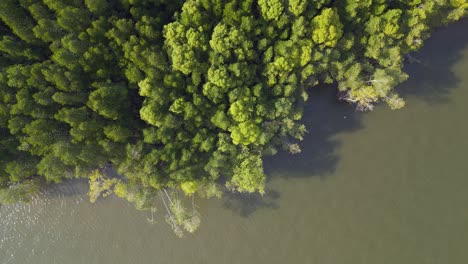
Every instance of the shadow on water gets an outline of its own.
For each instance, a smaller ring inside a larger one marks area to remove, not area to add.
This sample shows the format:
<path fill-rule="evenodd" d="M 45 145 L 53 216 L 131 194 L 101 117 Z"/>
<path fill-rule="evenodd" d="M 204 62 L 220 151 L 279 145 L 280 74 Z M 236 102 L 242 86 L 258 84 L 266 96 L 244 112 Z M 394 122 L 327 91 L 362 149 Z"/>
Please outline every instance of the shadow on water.
<path fill-rule="evenodd" d="M 285 179 L 311 177 L 318 177 L 322 179 L 334 173 L 340 160 L 339 151 L 340 146 L 343 142 L 336 138 L 337 134 L 355 132 L 363 127 L 359 117 L 367 113 L 356 112 L 353 106 L 336 102 L 336 88 L 332 86 L 325 86 L 311 88 L 309 101 L 305 107 L 303 121 L 309 132 L 300 144 L 302 152 L 296 156 L 283 151 L 274 156 L 264 158 L 265 171 L 270 179 L 280 177 Z M 421 62 L 405 65 L 405 70 L 410 76 L 409 80 L 397 87 L 398 92 L 405 98 L 414 97 L 420 98 L 431 103 L 447 103 L 450 92 L 456 85 L 458 81 L 451 68 L 457 61 L 464 48 L 468 46 L 468 18 L 444 28 L 440 29 L 433 33 L 419 52 L 411 55 Z M 242 217 L 247 217 L 261 209 L 277 209 L 281 193 L 276 190 L 268 190 L 268 185 L 266 193 L 263 197 L 257 194 L 252 195 L 244 194 L 227 194 L 224 199 L 224 207 L 239 213 Z M 383 104 L 377 107 L 387 107 Z"/>
<path fill-rule="evenodd" d="M 87 178 L 74 178 L 72 179 L 66 179 L 59 183 L 55 184 L 51 183 L 46 185 L 43 189 L 42 195 L 52 198 L 52 197 L 75 196 L 85 196 L 88 192 L 89 186 Z M 102 170 L 108 177 L 121 179 L 124 177 L 118 174 L 117 171 L 110 166 L 109 166 Z"/>
<path fill-rule="evenodd" d="M 281 151 L 274 156 L 265 157 L 264 162 L 265 172 L 270 179 L 276 177 L 295 178 L 308 177 L 313 176 L 324 177 L 329 174 L 333 173 L 339 160 L 339 156 L 336 152 L 340 145 L 339 141 L 332 137 L 338 133 L 355 131 L 361 127 L 358 118 L 359 113 L 355 111 L 352 105 L 338 103 L 336 99 L 336 87 L 332 86 L 324 86 L 322 87 L 313 87 L 309 94 L 310 98 L 304 110 L 304 115 L 302 123 L 306 125 L 308 132 L 300 143 L 302 152 L 300 154 L 292 155 L 285 151 Z M 227 193 L 223 199 L 224 206 L 229 209 L 239 213 L 243 217 L 247 217 L 261 209 L 275 209 L 279 208 L 278 201 L 281 195 L 279 191 L 268 188 L 268 184 L 264 195 L 252 194 Z"/>
<path fill-rule="evenodd" d="M 279 208 L 277 201 L 280 197 L 280 194 L 277 190 L 267 189 L 263 196 L 257 193 L 251 194 L 247 194 L 227 192 L 223 198 L 223 205 L 227 208 L 237 213 L 243 217 L 247 217 L 261 208 L 270 209 L 275 209 Z"/>
<path fill-rule="evenodd" d="M 432 104 L 448 103 L 449 95 L 458 82 L 457 77 L 452 73 L 451 69 L 459 59 L 463 51 L 468 45 L 468 17 L 462 20 L 445 28 L 437 29 L 430 38 L 426 40 L 423 47 L 417 52 L 412 53 L 411 56 L 417 59 L 417 63 L 408 64 L 403 68 L 409 75 L 409 79 L 398 87 L 397 90 L 403 98 L 416 97 L 422 99 Z"/>
<path fill-rule="evenodd" d="M 288 178 L 317 176 L 322 178 L 334 172 L 337 164 L 339 161 L 339 156 L 336 151 L 340 146 L 341 142 L 333 137 L 339 133 L 352 132 L 362 127 L 358 116 L 363 113 L 356 112 L 354 107 L 348 104 L 336 102 L 336 87 L 332 86 L 312 87 L 309 101 L 305 107 L 302 123 L 306 125 L 308 132 L 300 144 L 302 152 L 298 154 L 292 155 L 285 151 L 281 151 L 277 155 L 270 157 L 266 157 L 264 160 L 266 174 L 272 177 L 284 177 Z"/>
<path fill-rule="evenodd" d="M 355 111 L 353 106 L 346 104 L 338 103 L 336 99 L 336 87 L 332 86 L 324 86 L 319 88 L 315 86 L 310 92 L 310 98 L 304 110 L 304 116 L 302 122 L 306 125 L 308 132 L 301 143 L 302 152 L 296 155 L 292 155 L 287 152 L 282 151 L 274 156 L 264 158 L 265 173 L 271 178 L 279 177 L 290 178 L 296 178 L 316 176 L 322 178 L 334 172 L 339 159 L 337 151 L 341 143 L 333 137 L 338 133 L 351 132 L 361 128 L 359 117 L 360 113 Z M 224 198 L 224 203 L 225 207 L 239 213 L 242 217 L 248 217 L 253 213 L 260 209 L 278 209 L 278 201 L 281 195 L 279 191 L 273 190 L 267 188 L 264 196 L 257 194 L 236 194 L 228 193 Z"/>
<path fill-rule="evenodd" d="M 45 196 L 47 198 L 63 197 L 80 196 L 86 195 L 88 191 L 88 181 L 85 179 L 68 179 L 60 183 L 54 184 L 50 184 L 44 187 L 44 190 L 41 195 Z"/>

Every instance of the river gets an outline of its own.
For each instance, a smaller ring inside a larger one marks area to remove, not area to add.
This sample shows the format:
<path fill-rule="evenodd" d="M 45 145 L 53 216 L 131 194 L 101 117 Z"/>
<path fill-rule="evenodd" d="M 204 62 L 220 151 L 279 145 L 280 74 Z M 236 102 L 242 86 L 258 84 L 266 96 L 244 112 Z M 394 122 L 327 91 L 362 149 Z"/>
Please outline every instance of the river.
<path fill-rule="evenodd" d="M 137 211 L 130 204 L 115 198 L 100 199 L 95 205 L 87 201 L 85 183 L 63 184 L 48 193 L 35 198 L 31 204 L 0 207 L 0 263 L 39 264 L 104 264 L 137 263 L 180 264 L 282 263 L 359 264 L 446 264 L 468 263 L 468 102 L 468 19 L 436 31 L 420 51 L 412 55 L 421 61 L 405 67 L 411 78 L 397 89 L 406 98 L 407 106 L 400 111 L 392 111 L 382 104 L 370 113 L 355 112 L 353 107 L 336 103 L 332 89 L 318 88 L 311 92 L 311 101 L 305 112 L 305 122 L 310 132 L 302 143 L 303 152 L 297 155 L 281 154 L 265 159 L 266 170 L 270 176 L 265 196 L 228 195 L 220 200 L 198 200 L 203 219 L 199 231 L 178 239 L 165 222 L 161 210 L 155 215 L 156 224 L 148 224 L 149 213 Z"/>

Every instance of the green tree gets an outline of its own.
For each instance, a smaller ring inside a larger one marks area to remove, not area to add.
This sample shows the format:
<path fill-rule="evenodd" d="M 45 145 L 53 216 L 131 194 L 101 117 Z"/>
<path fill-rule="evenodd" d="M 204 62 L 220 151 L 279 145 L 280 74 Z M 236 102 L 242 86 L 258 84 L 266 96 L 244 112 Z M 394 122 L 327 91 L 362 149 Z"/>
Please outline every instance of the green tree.
<path fill-rule="evenodd" d="M 87 178 L 90 186 L 89 196 L 92 201 L 112 193 L 133 203 L 137 209 L 149 210 L 152 222 L 157 203 L 162 202 L 168 222 L 178 235 L 194 231 L 200 224 L 200 215 L 194 202 L 196 197 L 218 197 L 225 191 L 265 193 L 266 179 L 262 159 L 264 155 L 272 155 L 282 149 L 294 154 L 301 151 L 299 143 L 308 129 L 301 123 L 305 102 L 308 98 L 308 89 L 316 85 L 336 83 L 340 99 L 354 104 L 358 110 L 371 110 L 381 101 L 393 109 L 402 108 L 406 102 L 395 92 L 394 87 L 409 78 L 403 70 L 405 59 L 411 60 L 409 53 L 421 47 L 433 28 L 466 16 L 467 1 L 413 0 L 409 1 L 369 0 L 318 1 L 295 0 L 118 0 L 1 0 L 0 5 L 0 203 L 26 201 L 46 183 L 77 177 Z M 111 168 L 116 169 L 120 176 L 111 176 Z M 187 197 L 178 196 L 181 190 Z"/>

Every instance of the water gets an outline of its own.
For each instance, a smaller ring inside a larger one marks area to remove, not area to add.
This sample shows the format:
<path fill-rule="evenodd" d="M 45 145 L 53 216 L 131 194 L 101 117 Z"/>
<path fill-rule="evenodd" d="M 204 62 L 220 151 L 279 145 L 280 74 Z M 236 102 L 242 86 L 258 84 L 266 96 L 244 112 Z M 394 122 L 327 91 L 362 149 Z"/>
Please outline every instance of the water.
<path fill-rule="evenodd" d="M 333 264 L 342 263 L 361 264 L 468 263 L 468 164 L 466 160 L 468 147 L 468 102 L 468 19 L 434 33 L 422 50 L 414 55 L 422 63 L 409 65 L 410 80 L 397 88 L 407 99 L 407 107 L 399 111 L 391 111 L 382 105 L 370 113 L 359 113 L 346 105 L 337 105 L 330 89 L 318 89 L 312 93 L 305 120 L 310 132 L 303 143 L 303 153 L 295 156 L 283 154 L 266 159 L 266 169 L 271 177 L 265 197 L 230 195 L 221 200 L 198 201 L 204 218 L 198 233 L 178 239 L 163 220 L 161 209 L 154 225 L 148 224 L 149 213 L 136 211 L 126 202 L 112 198 L 99 200 L 95 205 L 87 202 L 84 182 L 60 186 L 37 198 L 29 205 L 4 206 L 0 208 L 0 263 L 68 264 L 83 263 L 195 263 L 212 264 L 227 263 L 310 263 Z"/>

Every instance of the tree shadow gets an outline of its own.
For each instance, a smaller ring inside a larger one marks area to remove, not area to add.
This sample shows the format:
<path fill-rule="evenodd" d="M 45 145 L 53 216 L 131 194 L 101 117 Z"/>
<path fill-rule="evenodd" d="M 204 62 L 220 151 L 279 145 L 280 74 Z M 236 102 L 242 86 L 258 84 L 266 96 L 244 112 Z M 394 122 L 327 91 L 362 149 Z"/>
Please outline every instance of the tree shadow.
<path fill-rule="evenodd" d="M 423 47 L 418 51 L 410 54 L 418 61 L 406 65 L 403 70 L 409 74 L 409 79 L 397 87 L 396 89 L 403 98 L 416 97 L 424 100 L 431 104 L 447 103 L 449 99 L 449 95 L 452 89 L 455 88 L 458 81 L 451 69 L 460 58 L 465 48 L 468 48 L 468 17 L 462 20 L 443 28 L 436 30 L 425 42 Z"/>
<path fill-rule="evenodd" d="M 339 103 L 336 99 L 337 88 L 328 84 L 327 86 L 315 87 L 310 91 L 310 98 L 304 110 L 304 116 L 301 122 L 306 125 L 308 131 L 300 145 L 302 151 L 300 154 L 292 155 L 285 151 L 281 151 L 277 154 L 273 156 L 264 157 L 264 167 L 269 181 L 276 177 L 291 178 L 296 178 L 316 176 L 324 178 L 325 176 L 334 172 L 339 159 L 337 151 L 341 143 L 333 137 L 338 133 L 349 132 L 354 131 L 362 127 L 359 121 L 359 115 L 363 113 L 356 112 L 354 106 L 344 103 Z M 265 195 L 251 194 L 227 193 L 223 199 L 224 206 L 232 211 L 237 212 L 243 217 L 247 217 L 261 209 L 275 209 L 279 208 L 278 201 L 281 196 L 279 191 L 267 188 Z"/>
<path fill-rule="evenodd" d="M 336 87 L 330 85 L 312 88 L 309 94 L 310 98 L 305 108 L 302 123 L 306 125 L 308 132 L 300 144 L 302 152 L 296 155 L 281 151 L 274 156 L 264 157 L 265 172 L 270 180 L 278 177 L 288 179 L 294 178 L 317 177 L 324 179 L 335 172 L 340 160 L 339 150 L 342 143 L 336 136 L 343 133 L 349 133 L 362 129 L 361 116 L 367 114 L 362 112 L 356 112 L 354 107 L 348 104 L 336 102 Z M 456 63 L 464 49 L 468 44 L 468 18 L 444 28 L 441 28 L 432 34 L 419 52 L 412 54 L 421 63 L 413 63 L 405 66 L 405 70 L 410 76 L 409 80 L 395 88 L 404 98 L 417 97 L 432 103 L 444 103 L 448 101 L 448 96 L 458 81 L 451 68 Z M 281 196 L 280 192 L 275 190 L 267 190 L 263 197 L 257 194 L 252 195 L 244 194 L 227 194 L 224 199 L 225 207 L 239 213 L 242 217 L 247 217 L 261 209 L 279 209 L 278 200 Z M 382 103 L 377 107 L 387 107 Z"/>
<path fill-rule="evenodd" d="M 353 105 L 338 102 L 336 98 L 337 87 L 329 85 L 327 86 L 315 87 L 309 92 L 310 97 L 309 101 L 305 107 L 302 122 L 308 129 L 308 133 L 304 136 L 304 140 L 300 143 L 301 149 L 301 153 L 293 155 L 283 150 L 274 156 L 264 157 L 265 173 L 271 177 L 283 177 L 287 178 L 316 176 L 322 178 L 334 172 L 339 159 L 337 152 L 341 144 L 339 140 L 334 138 L 337 134 L 356 131 L 362 127 L 358 117 L 364 113 L 356 112 Z"/>
<path fill-rule="evenodd" d="M 47 197 L 55 197 L 80 196 L 87 195 L 89 188 L 88 179 L 77 176 L 81 176 L 76 174 L 77 178 L 65 179 L 58 183 L 47 183 L 43 186 L 41 194 Z M 116 178 L 124 180 L 124 176 L 119 174 L 113 167 L 109 165 L 101 169 L 101 172 L 105 174 L 108 178 Z"/>
<path fill-rule="evenodd" d="M 275 209 L 279 208 L 277 201 L 280 197 L 280 193 L 275 190 L 267 189 L 263 196 L 257 193 L 251 194 L 240 193 L 226 192 L 223 198 L 223 206 L 237 213 L 243 217 L 247 217 L 262 208 L 269 209 Z"/>
<path fill-rule="evenodd" d="M 59 183 L 54 183 L 48 184 L 44 186 L 41 195 L 48 198 L 60 197 L 64 197 L 81 196 L 86 195 L 88 191 L 88 179 L 78 178 L 76 179 L 66 179 Z"/>

